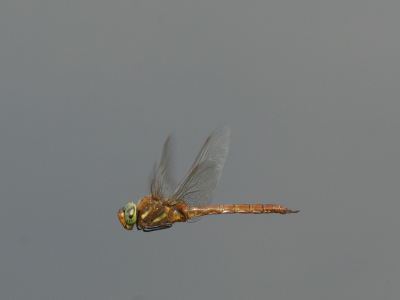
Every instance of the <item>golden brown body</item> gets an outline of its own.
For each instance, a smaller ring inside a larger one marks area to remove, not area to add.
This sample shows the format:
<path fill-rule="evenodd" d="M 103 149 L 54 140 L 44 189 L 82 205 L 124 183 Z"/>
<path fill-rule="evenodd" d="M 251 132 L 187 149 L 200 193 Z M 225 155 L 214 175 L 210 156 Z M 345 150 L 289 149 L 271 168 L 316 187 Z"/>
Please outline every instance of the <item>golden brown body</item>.
<path fill-rule="evenodd" d="M 173 173 L 171 135 L 167 140 L 164 145 L 160 164 L 151 182 L 151 195 L 147 196 L 140 200 L 137 206 L 132 202 L 128 203 L 125 207 L 119 210 L 118 215 L 120 221 L 125 229 L 130 230 L 136 225 L 138 229 L 148 232 L 168 228 L 175 222 L 196 222 L 201 216 L 213 214 L 240 213 L 252 213 L 256 214 L 271 213 L 289 214 L 299 212 L 290 210 L 283 206 L 270 204 L 209 205 L 219 181 L 229 148 L 230 138 L 230 130 L 228 126 L 223 126 L 212 133 L 207 139 L 194 162 L 189 172 L 176 187 Z"/>
<path fill-rule="evenodd" d="M 168 199 L 158 199 L 150 195 L 139 201 L 137 208 L 138 214 L 137 227 L 139 230 L 144 229 L 145 231 L 149 231 L 171 227 L 174 222 L 185 222 L 189 219 L 206 215 L 216 214 L 249 213 L 257 214 L 266 213 L 276 213 L 285 214 L 296 213 L 299 211 L 292 211 L 283 206 L 271 204 L 256 204 L 252 205 L 248 204 L 230 205 L 198 206 L 188 206 L 181 201 L 173 202 Z"/>

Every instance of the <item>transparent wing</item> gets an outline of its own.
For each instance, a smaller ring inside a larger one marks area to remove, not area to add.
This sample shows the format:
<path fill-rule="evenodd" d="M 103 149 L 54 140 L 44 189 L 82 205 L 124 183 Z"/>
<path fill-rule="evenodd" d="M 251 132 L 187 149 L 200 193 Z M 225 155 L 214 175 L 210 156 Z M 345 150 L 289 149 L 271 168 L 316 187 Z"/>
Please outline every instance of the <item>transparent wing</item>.
<path fill-rule="evenodd" d="M 226 126 L 223 126 L 212 133 L 208 138 L 200 151 L 187 176 L 183 179 L 170 198 L 173 201 L 183 200 L 188 206 L 205 206 L 209 204 L 215 191 L 222 173 L 222 170 L 228 153 L 230 141 L 230 128 Z M 189 219 L 188 222 L 194 222 L 200 219 L 200 217 L 197 218 Z"/>
<path fill-rule="evenodd" d="M 153 172 L 154 176 L 151 182 L 151 191 L 152 195 L 160 198 L 161 199 L 168 196 L 172 194 L 176 185 L 175 176 L 174 153 L 174 136 L 170 135 L 164 144 L 160 164 L 156 172 L 155 166 Z"/>

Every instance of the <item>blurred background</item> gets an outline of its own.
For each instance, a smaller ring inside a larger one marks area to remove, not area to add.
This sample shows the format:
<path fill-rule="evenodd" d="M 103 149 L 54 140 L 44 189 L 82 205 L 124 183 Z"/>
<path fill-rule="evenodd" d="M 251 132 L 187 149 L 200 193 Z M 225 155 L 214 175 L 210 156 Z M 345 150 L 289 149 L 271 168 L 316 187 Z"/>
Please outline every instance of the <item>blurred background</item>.
<path fill-rule="evenodd" d="M 397 299 L 400 292 L 400 241 L 399 237 L 400 153 L 400 3 L 396 1 L 179 1 L 51 1 L 3 1 L 0 5 L 0 256 L 0 291 L 2 299 L 272 299 Z M 179 180 L 186 174 L 208 135 L 223 124 L 232 128 L 231 148 L 212 204 L 279 204 L 301 213 L 290 215 L 232 215 L 206 216 L 196 223 L 175 224 L 171 229 L 148 233 L 124 230 L 117 218 L 118 209 L 149 194 L 148 178 L 155 161 L 159 161 L 163 143 L 172 131 L 177 137 L 177 167 Z"/>

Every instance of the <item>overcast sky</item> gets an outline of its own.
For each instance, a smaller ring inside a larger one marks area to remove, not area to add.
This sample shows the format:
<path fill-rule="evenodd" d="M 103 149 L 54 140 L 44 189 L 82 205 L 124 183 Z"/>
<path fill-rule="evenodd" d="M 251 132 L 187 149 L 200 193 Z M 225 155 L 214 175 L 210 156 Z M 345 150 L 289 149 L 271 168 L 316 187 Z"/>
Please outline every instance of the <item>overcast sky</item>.
<path fill-rule="evenodd" d="M 232 0 L 168 1 L 51 1 L 3 1 L 0 7 L 0 291 L 1 299 L 117 299 L 147 300 L 158 299 L 316 299 L 398 299 L 400 292 L 400 130 L 400 1 L 238 1 Z M 170 229 L 149 233 L 125 230 L 117 220 L 118 209 L 149 194 L 148 178 L 155 161 L 159 161 L 164 140 L 173 131 L 177 139 L 177 168 L 180 179 L 187 172 L 208 135 L 223 124 L 232 128 L 231 147 L 213 204 L 279 204 L 301 213 L 290 215 L 230 215 L 206 216 L 198 222 L 175 224 Z"/>

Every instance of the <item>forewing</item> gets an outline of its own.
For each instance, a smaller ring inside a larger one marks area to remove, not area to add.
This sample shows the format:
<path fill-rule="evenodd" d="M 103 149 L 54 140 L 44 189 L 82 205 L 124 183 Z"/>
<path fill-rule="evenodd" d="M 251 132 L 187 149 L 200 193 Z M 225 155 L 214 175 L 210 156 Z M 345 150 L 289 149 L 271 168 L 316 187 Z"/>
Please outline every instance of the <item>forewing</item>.
<path fill-rule="evenodd" d="M 214 131 L 210 136 L 209 136 L 198 155 L 191 168 L 188 174 L 181 182 L 175 191 L 173 195 L 169 198 L 173 201 L 183 200 L 188 206 L 205 206 L 209 204 L 215 191 L 222 173 L 222 170 L 228 153 L 230 141 L 230 129 L 226 125 Z M 197 218 L 189 219 L 189 222 L 196 222 L 200 217 Z"/>
<path fill-rule="evenodd" d="M 153 178 L 151 182 L 151 191 L 152 195 L 161 199 L 170 196 L 174 190 L 176 186 L 175 176 L 174 153 L 174 147 L 175 141 L 173 135 L 170 135 L 164 144 L 162 154 L 161 161 L 157 171 L 153 170 L 154 174 Z"/>

